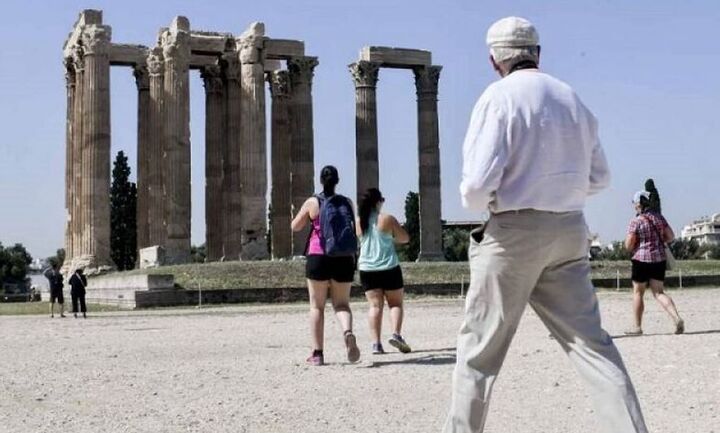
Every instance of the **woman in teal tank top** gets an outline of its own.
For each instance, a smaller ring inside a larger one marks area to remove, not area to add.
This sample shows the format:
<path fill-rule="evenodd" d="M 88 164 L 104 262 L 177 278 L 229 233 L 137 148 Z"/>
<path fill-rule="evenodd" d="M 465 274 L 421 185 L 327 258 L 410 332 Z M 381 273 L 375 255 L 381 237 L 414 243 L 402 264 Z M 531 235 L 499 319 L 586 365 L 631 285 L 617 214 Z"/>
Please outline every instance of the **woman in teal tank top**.
<path fill-rule="evenodd" d="M 358 237 L 360 241 L 360 255 L 358 261 L 361 282 L 369 304 L 368 321 L 373 342 L 372 347 L 373 354 L 385 354 L 381 341 L 381 328 L 383 311 L 386 300 L 390 311 L 393 333 L 389 343 L 405 354 L 412 350 L 402 337 L 401 332 L 404 311 L 403 307 L 404 289 L 403 279 L 395 244 L 409 242 L 409 235 L 392 215 L 382 213 L 381 209 L 385 200 L 377 188 L 369 188 L 359 202 L 359 217 L 356 225 Z"/>

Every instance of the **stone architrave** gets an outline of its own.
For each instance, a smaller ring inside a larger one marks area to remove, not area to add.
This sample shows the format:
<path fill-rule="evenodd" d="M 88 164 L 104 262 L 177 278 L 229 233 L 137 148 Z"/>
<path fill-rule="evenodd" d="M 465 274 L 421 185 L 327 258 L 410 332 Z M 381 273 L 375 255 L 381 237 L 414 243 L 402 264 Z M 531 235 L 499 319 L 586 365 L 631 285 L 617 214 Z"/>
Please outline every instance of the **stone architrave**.
<path fill-rule="evenodd" d="M 441 208 L 439 135 L 437 99 L 439 78 L 442 67 L 438 66 L 414 67 L 415 81 L 417 94 L 419 154 L 419 196 L 420 218 L 420 250 L 418 260 L 424 261 L 443 260 Z"/>
<path fill-rule="evenodd" d="M 65 237 L 65 243 L 66 259 L 72 259 L 74 253 L 73 230 L 73 218 L 72 220 L 74 196 L 73 180 L 74 138 L 73 132 L 74 126 L 74 120 L 76 80 L 75 72 L 72 57 L 64 59 L 67 97 L 66 116 L 66 151 L 65 174 L 65 206 L 66 214 Z"/>
<path fill-rule="evenodd" d="M 147 246 L 165 245 L 167 234 L 164 222 L 164 213 L 165 205 L 163 173 L 164 167 L 163 160 L 165 139 L 163 102 L 164 96 L 164 60 L 161 46 L 152 49 L 147 58 L 147 66 L 149 78 L 149 99 L 148 128 L 147 173 L 144 177 L 146 184 L 144 188 L 147 192 L 147 221 L 138 220 L 138 227 L 143 223 L 147 223 Z"/>
<path fill-rule="evenodd" d="M 225 132 L 225 94 L 221 66 L 216 64 L 204 67 L 201 71 L 201 76 L 204 84 L 206 100 L 206 114 L 205 137 L 206 149 L 205 174 L 206 178 L 205 187 L 206 241 L 207 261 L 217 261 L 223 258 L 224 235 L 223 224 L 225 213 L 223 195 L 223 169 L 226 141 Z"/>
<path fill-rule="evenodd" d="M 191 233 L 191 174 L 190 170 L 191 158 L 189 120 L 189 71 L 190 49 L 190 30 L 189 21 L 184 17 L 176 17 L 171 26 L 162 36 L 163 56 L 165 60 L 164 87 L 164 104 L 165 124 L 164 157 L 165 218 L 167 233 L 166 246 L 166 259 L 169 264 L 186 263 L 190 261 Z"/>
<path fill-rule="evenodd" d="M 114 267 L 110 255 L 110 204 L 109 200 L 110 182 L 110 94 L 109 90 L 110 66 L 108 54 L 110 43 L 110 27 L 101 25 L 88 25 L 83 28 L 82 45 L 84 52 L 83 96 L 82 167 L 82 205 L 83 241 L 80 254 L 80 261 L 77 266 L 97 272 Z"/>
<path fill-rule="evenodd" d="M 224 260 L 239 260 L 242 247 L 242 220 L 241 169 L 242 151 L 241 120 L 241 88 L 240 79 L 241 71 L 239 55 L 235 50 L 225 52 L 222 60 L 225 91 L 225 131 L 226 139 L 225 158 L 223 162 L 223 170 L 224 174 L 223 183 L 224 220 L 223 225 L 224 235 L 223 254 Z"/>
<path fill-rule="evenodd" d="M 149 246 L 148 207 L 149 196 L 148 181 L 150 154 L 151 131 L 149 123 L 151 107 L 149 73 L 146 64 L 141 64 L 133 66 L 133 74 L 135 78 L 138 93 L 137 130 L 137 204 L 136 208 L 137 248 L 141 249 Z"/>
<path fill-rule="evenodd" d="M 361 60 L 349 66 L 356 89 L 356 160 L 357 194 L 358 200 L 367 189 L 373 187 L 378 187 L 379 183 L 378 150 L 376 89 L 378 78 L 379 64 L 372 62 Z"/>
<path fill-rule="evenodd" d="M 271 203 L 270 220 L 272 229 L 271 250 L 273 259 L 284 259 L 291 258 L 293 253 L 292 249 L 291 212 L 291 128 L 289 115 L 290 81 L 288 71 L 275 71 L 267 73 L 267 79 L 270 85 L 270 90 L 272 98 L 271 117 Z"/>
<path fill-rule="evenodd" d="M 241 172 L 242 234 L 240 258 L 244 260 L 257 260 L 269 258 L 266 238 L 267 210 L 266 130 L 265 107 L 265 87 L 263 56 L 264 24 L 254 23 L 237 41 L 240 51 L 241 73 L 241 131 L 243 156 L 240 162 Z"/>
<path fill-rule="evenodd" d="M 288 60 L 287 64 L 291 88 L 290 109 L 291 141 L 291 191 L 292 213 L 293 217 L 297 213 L 304 202 L 314 191 L 314 143 L 312 89 L 312 82 L 314 74 L 314 69 L 318 64 L 317 57 L 295 57 Z M 302 256 L 307 242 L 309 226 L 304 230 L 293 234 L 293 256 Z"/>

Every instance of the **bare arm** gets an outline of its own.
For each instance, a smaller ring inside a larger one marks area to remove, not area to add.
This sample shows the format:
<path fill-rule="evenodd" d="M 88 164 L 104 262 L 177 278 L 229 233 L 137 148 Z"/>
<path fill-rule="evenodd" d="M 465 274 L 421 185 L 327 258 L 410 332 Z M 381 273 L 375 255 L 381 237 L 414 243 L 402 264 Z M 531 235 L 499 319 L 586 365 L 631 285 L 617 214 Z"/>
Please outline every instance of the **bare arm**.
<path fill-rule="evenodd" d="M 628 251 L 634 251 L 637 245 L 637 238 L 635 234 L 628 234 L 626 238 L 624 243 L 625 247 Z"/>
<path fill-rule="evenodd" d="M 402 226 L 395 217 L 391 216 L 390 215 L 392 227 L 392 232 L 395 242 L 401 244 L 405 244 L 410 241 L 410 237 L 406 230 Z"/>
<path fill-rule="evenodd" d="M 669 243 L 674 240 L 675 236 L 673 231 L 671 227 L 669 226 L 670 225 L 666 226 L 663 232 L 663 240 L 665 243 Z"/>
<path fill-rule="evenodd" d="M 311 219 L 310 209 L 311 205 L 310 201 L 315 199 L 309 199 L 305 201 L 300 210 L 296 215 L 291 223 L 291 228 L 294 232 L 298 232 L 303 230 L 307 224 Z"/>

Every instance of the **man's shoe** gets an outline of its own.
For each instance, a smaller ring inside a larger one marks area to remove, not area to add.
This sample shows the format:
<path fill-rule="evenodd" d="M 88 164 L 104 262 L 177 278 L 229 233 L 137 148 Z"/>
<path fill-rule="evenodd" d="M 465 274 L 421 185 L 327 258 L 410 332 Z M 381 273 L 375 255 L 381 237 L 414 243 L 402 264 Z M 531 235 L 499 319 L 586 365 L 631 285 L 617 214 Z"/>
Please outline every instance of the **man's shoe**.
<path fill-rule="evenodd" d="M 676 323 L 675 330 L 675 334 L 683 334 L 685 329 L 684 325 L 684 321 L 683 319 L 679 319 Z"/>
<path fill-rule="evenodd" d="M 60 314 L 61 319 L 62 318 L 63 318 L 67 317 L 63 314 Z"/>
<path fill-rule="evenodd" d="M 358 361 L 360 357 L 360 351 L 357 345 L 355 335 L 350 331 L 346 331 L 344 336 L 347 352 L 347 358 L 350 363 L 354 363 Z"/>
<path fill-rule="evenodd" d="M 411 353 L 411 348 L 405 341 L 401 335 L 397 334 L 393 334 L 393 336 L 389 339 L 389 343 L 398 350 L 403 353 Z"/>

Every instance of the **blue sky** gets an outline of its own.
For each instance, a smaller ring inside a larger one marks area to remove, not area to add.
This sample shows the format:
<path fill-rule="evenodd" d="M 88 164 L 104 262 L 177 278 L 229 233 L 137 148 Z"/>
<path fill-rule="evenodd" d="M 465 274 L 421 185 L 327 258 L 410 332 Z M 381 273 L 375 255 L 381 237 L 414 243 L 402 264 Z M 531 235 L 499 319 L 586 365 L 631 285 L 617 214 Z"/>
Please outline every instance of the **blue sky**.
<path fill-rule="evenodd" d="M 314 83 L 316 168 L 331 162 L 340 169 L 342 191 L 354 197 L 354 90 L 346 65 L 355 60 L 363 45 L 385 45 L 431 50 L 435 64 L 443 65 L 439 100 L 443 219 L 474 219 L 478 216 L 463 210 L 457 190 L 460 179 L 461 146 L 472 106 L 485 87 L 497 78 L 488 64 L 484 38 L 487 27 L 502 16 L 517 15 L 531 19 L 539 30 L 543 52 L 541 68 L 571 84 L 599 119 L 601 136 L 613 173 L 612 187 L 588 202 L 587 215 L 591 228 L 606 241 L 622 238 L 631 213 L 631 194 L 642 187 L 645 177 L 654 177 L 662 197 L 664 213 L 676 231 L 696 217 L 720 211 L 720 194 L 717 190 L 720 126 L 717 107 L 720 96 L 718 33 L 720 3 L 713 1 L 626 0 L 570 1 L 426 1 L 256 1 L 61 1 L 4 0 L 2 10 L 6 19 L 0 29 L 0 120 L 0 243 L 23 242 L 36 257 L 48 256 L 63 244 L 64 210 L 65 89 L 60 48 L 81 9 L 103 9 L 105 22 L 113 27 L 113 42 L 153 45 L 159 27 L 168 25 L 175 15 L 187 15 L 193 29 L 240 33 L 253 21 L 264 21 L 269 37 L 305 40 L 307 53 L 320 57 Z M 390 211 L 401 215 L 404 197 L 408 190 L 417 190 L 417 131 L 413 75 L 407 71 L 381 70 L 378 93 L 381 184 Z M 191 134 L 193 158 L 193 244 L 204 242 L 204 94 L 198 73 L 191 74 Z M 130 156 L 134 171 L 136 96 L 131 70 L 113 67 L 111 78 L 113 154 L 122 149 Z"/>

